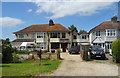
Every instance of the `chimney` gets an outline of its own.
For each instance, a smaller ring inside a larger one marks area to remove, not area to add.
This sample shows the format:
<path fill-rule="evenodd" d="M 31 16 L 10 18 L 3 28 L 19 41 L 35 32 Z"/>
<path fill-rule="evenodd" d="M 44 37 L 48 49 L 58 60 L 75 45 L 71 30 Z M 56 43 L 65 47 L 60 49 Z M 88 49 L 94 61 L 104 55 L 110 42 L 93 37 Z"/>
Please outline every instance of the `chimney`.
<path fill-rule="evenodd" d="M 53 20 L 49 20 L 49 26 L 53 26 L 54 24 Z"/>
<path fill-rule="evenodd" d="M 111 19 L 111 21 L 116 22 L 117 22 L 118 17 L 117 16 L 113 16 Z"/>

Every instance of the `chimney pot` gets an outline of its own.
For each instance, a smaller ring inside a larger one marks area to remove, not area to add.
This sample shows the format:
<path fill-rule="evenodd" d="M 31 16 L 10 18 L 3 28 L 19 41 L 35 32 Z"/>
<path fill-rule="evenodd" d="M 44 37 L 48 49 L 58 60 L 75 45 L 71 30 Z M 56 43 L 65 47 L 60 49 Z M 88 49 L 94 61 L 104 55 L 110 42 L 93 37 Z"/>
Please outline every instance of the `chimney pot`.
<path fill-rule="evenodd" d="M 49 26 L 53 26 L 54 24 L 53 20 L 49 20 Z"/>
<path fill-rule="evenodd" d="M 116 22 L 117 22 L 118 17 L 116 16 L 115 16 L 111 18 L 111 21 Z"/>

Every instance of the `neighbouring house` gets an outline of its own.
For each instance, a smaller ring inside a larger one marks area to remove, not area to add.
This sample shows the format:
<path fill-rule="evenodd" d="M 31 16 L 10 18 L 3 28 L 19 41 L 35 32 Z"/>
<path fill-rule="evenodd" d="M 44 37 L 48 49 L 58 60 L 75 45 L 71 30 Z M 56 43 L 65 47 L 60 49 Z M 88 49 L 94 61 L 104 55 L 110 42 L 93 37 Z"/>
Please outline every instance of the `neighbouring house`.
<path fill-rule="evenodd" d="M 79 40 L 80 45 L 90 45 L 89 40 L 89 33 L 85 31 L 84 31 L 80 33 L 79 32 L 78 38 L 78 42 Z"/>
<path fill-rule="evenodd" d="M 42 24 L 36 25 L 32 25 L 23 29 L 19 31 L 15 32 L 14 33 L 16 37 L 16 39 L 12 41 L 13 47 L 15 47 L 19 49 L 22 49 L 20 48 L 27 50 L 25 49 L 29 49 L 33 46 L 36 46 L 39 51 L 39 49 L 51 51 L 50 52 L 55 51 L 55 49 L 60 49 L 64 52 L 66 52 L 67 48 L 70 48 L 72 44 L 71 35 L 71 31 L 60 24 L 54 24 L 53 20 L 51 20 L 50 19 L 49 24 Z"/>
<path fill-rule="evenodd" d="M 117 21 L 117 16 L 115 16 L 111 18 L 111 21 L 107 21 L 102 23 L 90 30 L 89 39 L 91 45 L 97 45 L 101 46 L 104 50 L 106 52 L 110 52 L 111 54 L 111 43 L 115 40 L 120 38 L 120 21 Z"/>

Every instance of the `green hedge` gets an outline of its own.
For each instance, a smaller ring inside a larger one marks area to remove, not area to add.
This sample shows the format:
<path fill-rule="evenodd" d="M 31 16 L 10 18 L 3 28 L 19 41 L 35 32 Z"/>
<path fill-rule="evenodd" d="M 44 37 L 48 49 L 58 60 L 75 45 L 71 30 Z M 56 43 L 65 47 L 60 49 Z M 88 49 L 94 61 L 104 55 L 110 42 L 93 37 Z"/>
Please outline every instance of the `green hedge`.
<path fill-rule="evenodd" d="M 28 54 L 32 51 L 26 50 L 20 50 L 22 51 L 17 51 L 17 54 Z"/>
<path fill-rule="evenodd" d="M 113 58 L 116 62 L 120 62 L 120 39 L 117 39 L 119 40 L 114 40 L 116 41 L 112 42 L 112 54 Z"/>

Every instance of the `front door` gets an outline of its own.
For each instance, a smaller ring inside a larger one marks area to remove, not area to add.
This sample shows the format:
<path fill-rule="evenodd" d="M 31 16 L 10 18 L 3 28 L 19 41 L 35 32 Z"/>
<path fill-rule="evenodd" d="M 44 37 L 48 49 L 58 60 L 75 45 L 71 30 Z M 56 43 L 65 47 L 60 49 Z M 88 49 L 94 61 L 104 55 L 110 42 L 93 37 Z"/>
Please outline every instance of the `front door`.
<path fill-rule="evenodd" d="M 66 52 L 67 47 L 68 43 L 61 43 L 61 47 L 64 53 L 65 52 Z"/>

